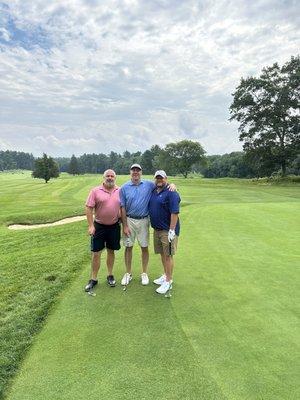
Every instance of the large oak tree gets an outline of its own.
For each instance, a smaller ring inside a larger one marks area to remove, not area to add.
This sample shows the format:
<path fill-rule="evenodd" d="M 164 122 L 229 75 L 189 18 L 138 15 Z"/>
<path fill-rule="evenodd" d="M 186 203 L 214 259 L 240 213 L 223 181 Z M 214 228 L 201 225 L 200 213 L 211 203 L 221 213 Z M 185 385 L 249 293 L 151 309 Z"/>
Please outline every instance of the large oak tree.
<path fill-rule="evenodd" d="M 281 67 L 276 63 L 272 66 L 263 69 L 259 77 L 242 78 L 240 83 L 233 95 L 233 101 L 230 107 L 231 119 L 239 122 L 240 141 L 244 142 L 243 147 L 249 158 L 262 171 L 272 172 L 280 167 L 283 175 L 286 174 L 287 167 L 300 151 L 299 126 L 300 82 L 300 56 L 293 57 L 286 64 Z"/>
<path fill-rule="evenodd" d="M 205 158 L 205 151 L 199 142 L 188 140 L 184 140 L 174 143 L 170 143 L 166 145 L 162 153 L 166 170 L 172 170 L 173 173 L 180 173 L 186 178 L 188 174 L 191 170 L 193 165 L 199 163 L 204 162 Z"/>

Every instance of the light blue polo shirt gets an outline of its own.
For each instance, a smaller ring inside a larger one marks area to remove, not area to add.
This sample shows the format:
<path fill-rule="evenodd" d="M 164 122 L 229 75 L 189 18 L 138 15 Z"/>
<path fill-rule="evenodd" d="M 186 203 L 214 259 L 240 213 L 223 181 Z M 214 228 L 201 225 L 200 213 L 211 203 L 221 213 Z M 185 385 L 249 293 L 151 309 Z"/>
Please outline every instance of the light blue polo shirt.
<path fill-rule="evenodd" d="M 138 217 L 144 217 L 149 215 L 149 202 L 152 192 L 155 187 L 154 182 L 146 180 L 141 180 L 139 184 L 135 184 L 131 181 L 129 181 L 122 186 L 120 190 L 120 197 L 121 207 L 124 207 L 127 215 Z"/>

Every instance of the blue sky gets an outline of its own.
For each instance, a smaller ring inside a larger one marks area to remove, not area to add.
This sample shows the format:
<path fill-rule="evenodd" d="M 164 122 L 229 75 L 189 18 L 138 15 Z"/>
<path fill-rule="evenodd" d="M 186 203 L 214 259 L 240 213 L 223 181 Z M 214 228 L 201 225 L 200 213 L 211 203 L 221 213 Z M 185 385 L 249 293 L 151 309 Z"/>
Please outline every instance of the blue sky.
<path fill-rule="evenodd" d="M 299 52 L 299 3 L 295 0 L 218 1 L 160 0 L 104 0 L 12 1 L 0 3 L 0 149 L 31 152 L 37 156 L 45 152 L 53 156 L 80 155 L 84 153 L 102 153 L 146 150 L 154 144 L 164 145 L 170 142 L 186 139 L 198 140 L 209 154 L 221 154 L 241 149 L 242 145 L 238 140 L 237 124 L 228 121 L 231 96 L 242 77 L 259 74 L 262 68 L 277 62 L 281 65 Z"/>

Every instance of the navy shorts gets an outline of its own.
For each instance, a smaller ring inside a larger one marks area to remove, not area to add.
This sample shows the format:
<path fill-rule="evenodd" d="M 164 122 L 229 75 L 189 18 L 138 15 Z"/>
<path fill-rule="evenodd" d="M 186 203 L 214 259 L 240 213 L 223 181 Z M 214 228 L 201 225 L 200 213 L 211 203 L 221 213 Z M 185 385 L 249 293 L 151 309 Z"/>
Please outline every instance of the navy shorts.
<path fill-rule="evenodd" d="M 112 225 L 104 225 L 94 221 L 95 230 L 95 234 L 91 238 L 91 252 L 99 252 L 105 248 L 113 250 L 120 250 L 120 225 L 118 222 Z"/>

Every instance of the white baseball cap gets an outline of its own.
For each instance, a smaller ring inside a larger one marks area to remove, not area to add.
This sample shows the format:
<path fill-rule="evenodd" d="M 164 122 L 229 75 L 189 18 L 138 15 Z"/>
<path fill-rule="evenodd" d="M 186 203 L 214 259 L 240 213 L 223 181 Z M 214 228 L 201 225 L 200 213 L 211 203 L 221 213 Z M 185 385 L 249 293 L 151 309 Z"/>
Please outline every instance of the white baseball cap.
<path fill-rule="evenodd" d="M 164 178 L 167 178 L 166 172 L 163 170 L 158 170 L 157 172 L 156 170 L 154 177 L 160 176 Z"/>
<path fill-rule="evenodd" d="M 130 170 L 134 169 L 132 168 L 137 168 L 141 170 L 142 170 L 142 168 L 139 164 L 135 163 L 136 164 L 131 165 Z"/>

